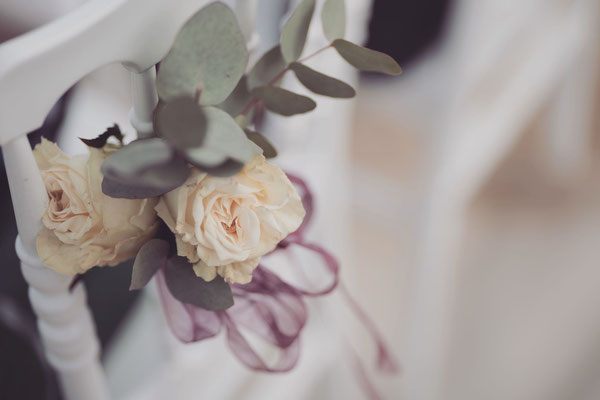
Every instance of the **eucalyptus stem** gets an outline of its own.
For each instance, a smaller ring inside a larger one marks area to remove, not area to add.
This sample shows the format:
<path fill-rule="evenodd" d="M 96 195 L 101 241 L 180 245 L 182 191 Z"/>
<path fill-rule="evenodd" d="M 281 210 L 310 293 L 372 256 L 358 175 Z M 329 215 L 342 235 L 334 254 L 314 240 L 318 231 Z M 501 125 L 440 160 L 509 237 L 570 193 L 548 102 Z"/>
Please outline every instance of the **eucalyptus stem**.
<path fill-rule="evenodd" d="M 282 78 L 287 72 L 291 70 L 290 63 L 286 67 L 264 86 L 272 86 Z M 305 62 L 308 60 L 324 51 L 332 47 L 332 43 L 299 60 L 296 62 L 301 63 Z M 253 98 L 250 102 L 242 112 L 241 115 L 247 116 L 246 115 L 261 101 L 257 98 Z"/>

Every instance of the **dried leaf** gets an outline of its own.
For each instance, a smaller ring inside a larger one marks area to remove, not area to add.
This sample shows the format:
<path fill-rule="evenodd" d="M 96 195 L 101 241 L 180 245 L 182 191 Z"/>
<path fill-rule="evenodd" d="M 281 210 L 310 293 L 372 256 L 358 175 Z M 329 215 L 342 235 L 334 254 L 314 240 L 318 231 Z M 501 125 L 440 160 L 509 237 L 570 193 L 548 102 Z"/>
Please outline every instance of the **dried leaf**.
<path fill-rule="evenodd" d="M 105 132 L 93 139 L 89 139 L 81 138 L 80 139 L 83 143 L 90 147 L 97 148 L 101 148 L 105 146 L 107 142 L 110 137 L 114 137 L 122 143 L 124 137 L 118 125 L 116 123 L 111 127 L 107 128 Z"/>

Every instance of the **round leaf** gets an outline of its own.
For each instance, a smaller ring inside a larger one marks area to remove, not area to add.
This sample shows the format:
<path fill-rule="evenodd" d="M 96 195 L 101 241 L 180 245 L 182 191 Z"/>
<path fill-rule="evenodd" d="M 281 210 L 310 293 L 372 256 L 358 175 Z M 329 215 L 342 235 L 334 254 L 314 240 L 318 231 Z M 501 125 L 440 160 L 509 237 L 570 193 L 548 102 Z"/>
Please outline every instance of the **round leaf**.
<path fill-rule="evenodd" d="M 100 169 L 104 175 L 113 177 L 134 176 L 140 173 L 147 168 L 168 163 L 173 157 L 173 152 L 169 146 L 161 139 L 157 138 L 152 138 L 134 141 L 108 156 L 104 161 Z"/>
<path fill-rule="evenodd" d="M 303 51 L 315 6 L 315 0 L 303 0 L 298 6 L 283 28 L 280 41 L 283 58 L 289 63 L 299 59 Z"/>
<path fill-rule="evenodd" d="M 202 169 L 210 175 L 218 177 L 227 177 L 232 176 L 240 172 L 243 168 L 244 164 L 234 160 L 229 159 L 222 164 L 218 166 L 214 167 L 203 167 Z"/>
<path fill-rule="evenodd" d="M 258 151 L 253 144 L 246 136 L 243 131 L 231 116 L 221 109 L 214 107 L 207 107 L 203 109 L 207 124 L 205 139 L 201 147 L 189 148 L 185 150 L 185 154 L 190 162 L 201 167 L 215 167 L 223 163 L 229 158 L 244 164 L 250 161 Z"/>
<path fill-rule="evenodd" d="M 245 132 L 248 138 L 257 145 L 263 150 L 263 155 L 267 158 L 273 158 L 277 156 L 277 151 L 270 141 L 263 136 L 259 133 L 245 128 Z"/>
<path fill-rule="evenodd" d="M 176 256 L 168 259 L 165 275 L 167 285 L 172 295 L 178 300 L 182 302 L 198 306 L 207 310 L 216 311 L 224 310 L 232 306 L 234 302 L 231 288 L 222 277 L 217 277 L 208 283 L 201 278 L 197 277 L 193 270 L 193 266 L 183 257 Z"/>
<path fill-rule="evenodd" d="M 312 110 L 316 107 L 316 103 L 311 99 L 305 96 L 299 95 L 284 89 L 278 87 L 264 86 L 253 89 L 252 93 L 257 97 L 264 102 L 265 107 L 270 110 L 279 114 L 287 116 L 304 113 Z"/>
<path fill-rule="evenodd" d="M 170 246 L 168 242 L 160 239 L 152 239 L 144 244 L 140 249 L 135 259 L 133 266 L 130 290 L 139 290 L 146 286 L 156 272 L 166 264 Z"/>
<path fill-rule="evenodd" d="M 326 1 L 323 7 L 321 17 L 324 34 L 329 41 L 333 41 L 339 38 L 343 38 L 345 34 L 346 22 L 346 15 L 345 0 L 326 0 Z"/>
<path fill-rule="evenodd" d="M 316 71 L 300 63 L 294 62 L 290 66 L 298 79 L 304 86 L 315 93 L 336 98 L 350 98 L 355 96 L 356 92 L 351 86 L 339 80 Z"/>
<path fill-rule="evenodd" d="M 252 101 L 252 97 L 248 89 L 247 82 L 247 77 L 243 76 L 234 90 L 223 103 L 217 106 L 232 116 L 237 116 L 243 112 L 246 107 Z"/>
<path fill-rule="evenodd" d="M 197 102 L 192 97 L 181 97 L 165 103 L 161 103 L 155 110 L 154 115 L 154 128 L 157 135 L 168 140 L 181 150 L 190 147 L 200 146 L 204 140 L 204 133 L 206 125 L 206 121 L 203 113 Z"/>
<path fill-rule="evenodd" d="M 154 197 L 165 193 L 181 185 L 187 178 L 190 172 L 184 160 L 176 156 L 170 148 L 161 138 L 150 138 L 133 142 L 107 157 L 100 168 L 104 176 L 102 184 L 102 192 L 110 197 L 136 199 Z"/>
<path fill-rule="evenodd" d="M 277 82 L 272 81 L 287 67 L 287 63 L 283 58 L 280 45 L 277 45 L 265 53 L 256 63 L 248 74 L 247 86 L 249 90 L 259 86 L 263 86 Z"/>
<path fill-rule="evenodd" d="M 244 37 L 240 29 L 235 15 L 232 10 L 222 3 L 216 2 L 207 6 L 194 15 L 183 27 L 176 38 L 173 46 L 161 64 L 157 79 L 157 89 L 160 98 L 165 101 L 184 96 L 194 97 L 197 90 L 201 90 L 199 101 L 201 105 L 212 105 L 222 103 L 232 91 L 245 71 L 248 60 L 248 52 L 246 48 Z"/>
<path fill-rule="evenodd" d="M 342 39 L 338 39 L 333 42 L 333 45 L 338 52 L 348 63 L 357 68 L 364 71 L 369 71 L 382 73 L 390 75 L 398 75 L 403 71 L 394 59 L 386 54 L 373 50 L 362 47 Z"/>
<path fill-rule="evenodd" d="M 105 195 L 115 198 L 138 199 L 156 197 L 164 194 L 182 185 L 190 175 L 190 171 L 184 160 L 180 158 L 175 158 L 166 164 L 160 164 L 149 167 L 140 173 L 135 175 L 117 176 L 104 176 L 102 183 L 102 190 Z"/>

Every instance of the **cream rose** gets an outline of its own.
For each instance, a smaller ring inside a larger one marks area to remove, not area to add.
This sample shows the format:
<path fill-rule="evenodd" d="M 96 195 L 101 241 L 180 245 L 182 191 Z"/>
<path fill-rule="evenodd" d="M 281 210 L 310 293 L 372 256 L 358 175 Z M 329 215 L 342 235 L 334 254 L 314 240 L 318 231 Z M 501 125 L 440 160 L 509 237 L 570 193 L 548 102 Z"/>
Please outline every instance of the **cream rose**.
<path fill-rule="evenodd" d="M 82 155 L 71 158 L 62 153 L 55 144 L 44 139 L 33 151 L 48 194 L 49 204 L 42 218 L 44 227 L 37 237 L 37 246 L 38 254 L 47 266 L 60 273 L 67 274 L 82 273 L 95 266 L 115 265 L 136 255 L 140 247 L 153 236 L 157 226 L 157 220 L 154 208 L 159 199 L 128 200 L 112 198 L 103 194 L 101 189 L 102 177 L 100 166 L 108 154 L 105 150 L 90 148 L 90 156 Z"/>
<path fill-rule="evenodd" d="M 242 171 L 234 176 L 225 178 L 214 177 L 195 169 L 185 184 L 161 197 L 156 209 L 160 218 L 164 220 L 176 237 L 178 255 L 186 257 L 193 265 L 197 275 L 208 281 L 219 275 L 232 283 L 249 283 L 252 278 L 252 272 L 256 267 L 261 256 L 273 250 L 280 241 L 299 227 L 305 214 L 301 201 L 294 187 L 280 168 L 267 162 L 262 155 L 257 155 Z"/>

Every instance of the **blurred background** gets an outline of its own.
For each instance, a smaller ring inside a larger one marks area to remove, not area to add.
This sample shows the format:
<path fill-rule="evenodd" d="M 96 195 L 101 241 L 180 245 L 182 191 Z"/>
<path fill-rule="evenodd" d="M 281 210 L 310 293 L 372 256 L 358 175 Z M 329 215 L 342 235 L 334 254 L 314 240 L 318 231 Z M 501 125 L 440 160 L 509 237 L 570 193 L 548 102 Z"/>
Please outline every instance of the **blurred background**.
<path fill-rule="evenodd" d="M 311 303 L 311 320 L 303 337 L 303 355 L 296 371 L 286 375 L 267 376 L 248 372 L 230 355 L 221 339 L 181 347 L 168 335 L 153 292 L 127 292 L 131 265 L 93 270 L 84 276 L 103 348 L 103 358 L 115 398 L 230 399 L 368 399 L 364 386 L 357 383 L 350 347 L 359 354 L 382 399 L 448 399 L 583 400 L 600 398 L 600 193 L 598 140 L 600 3 L 595 0 L 421 0 L 347 0 L 351 36 L 371 48 L 393 55 L 405 72 L 393 78 L 365 74 L 357 76 L 336 57 L 315 60 L 322 70 L 358 85 L 357 101 L 339 103 L 319 97 L 315 117 L 267 118 L 264 129 L 282 152 L 278 164 L 307 178 L 317 197 L 316 219 L 310 237 L 332 249 L 343 262 L 343 278 L 352 293 L 374 319 L 403 368 L 399 376 L 380 376 L 371 365 L 375 350 L 364 329 L 337 295 Z M 0 242 L 0 399 L 60 398 L 51 373 L 41 357 L 25 286 L 13 248 L 16 233 L 6 178 L 2 175 Z M 107 66 L 85 78 L 62 98 L 32 141 L 42 134 L 59 142 L 64 151 L 74 154 L 84 149 L 73 137 L 93 137 L 115 121 L 132 133 L 127 114 L 130 104 L 128 74 L 121 66 Z M 82 0 L 0 0 L 0 42 L 23 33 L 74 9 Z M 259 15 L 287 11 L 284 0 L 261 0 Z M 258 25 L 262 40 L 257 54 L 268 48 L 278 26 Z M 319 23 L 314 23 L 308 46 L 320 47 Z"/>

